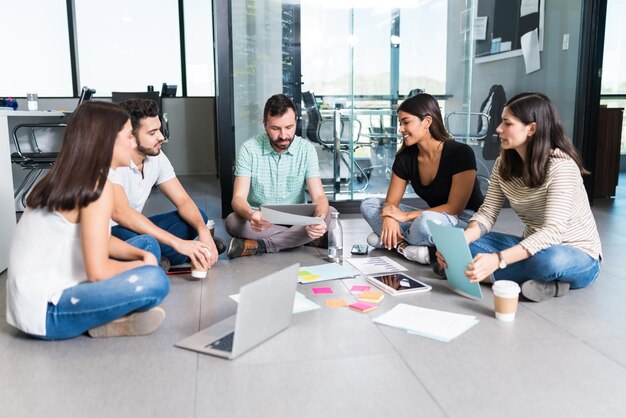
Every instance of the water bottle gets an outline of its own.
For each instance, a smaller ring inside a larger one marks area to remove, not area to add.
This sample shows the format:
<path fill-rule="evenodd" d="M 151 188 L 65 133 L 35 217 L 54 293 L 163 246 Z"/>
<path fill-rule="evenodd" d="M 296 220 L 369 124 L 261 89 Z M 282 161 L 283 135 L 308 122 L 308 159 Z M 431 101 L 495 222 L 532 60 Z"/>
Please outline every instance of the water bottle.
<path fill-rule="evenodd" d="M 335 262 L 339 262 L 343 260 L 343 231 L 338 212 L 331 212 L 331 218 L 330 223 L 328 227 L 328 256 L 330 260 Z"/>

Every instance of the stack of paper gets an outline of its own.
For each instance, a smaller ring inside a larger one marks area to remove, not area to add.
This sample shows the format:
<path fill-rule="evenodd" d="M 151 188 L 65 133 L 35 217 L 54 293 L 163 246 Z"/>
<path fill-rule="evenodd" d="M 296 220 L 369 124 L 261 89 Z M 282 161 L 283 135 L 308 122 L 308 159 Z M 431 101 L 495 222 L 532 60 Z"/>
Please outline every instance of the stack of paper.
<path fill-rule="evenodd" d="M 407 271 L 408 269 L 386 256 L 382 256 L 378 257 L 372 257 L 354 258 L 346 259 L 345 261 L 353 266 L 365 275 L 369 275 L 377 273 L 387 273 L 403 271 Z"/>
<path fill-rule="evenodd" d="M 406 330 L 411 333 L 441 341 L 448 342 L 460 335 L 479 322 L 475 316 L 458 314 L 418 307 L 401 303 L 397 305 L 389 311 L 373 319 L 374 322 L 385 325 Z"/>

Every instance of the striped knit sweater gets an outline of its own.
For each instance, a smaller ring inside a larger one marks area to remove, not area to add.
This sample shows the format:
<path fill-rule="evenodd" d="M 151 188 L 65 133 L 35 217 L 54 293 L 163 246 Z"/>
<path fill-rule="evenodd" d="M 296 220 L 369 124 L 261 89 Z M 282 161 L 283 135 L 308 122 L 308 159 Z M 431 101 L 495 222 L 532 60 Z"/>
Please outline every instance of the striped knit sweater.
<path fill-rule="evenodd" d="M 491 230 L 506 198 L 526 227 L 520 244 L 532 255 L 550 246 L 561 244 L 580 249 L 595 259 L 601 258 L 601 243 L 578 166 L 572 159 L 557 148 L 552 154 L 547 166 L 547 174 L 544 184 L 535 188 L 526 187 L 519 177 L 505 182 L 499 175 L 500 158 L 497 159 L 490 178 L 490 184 L 483 204 L 472 219 L 484 225 L 487 230 Z"/>

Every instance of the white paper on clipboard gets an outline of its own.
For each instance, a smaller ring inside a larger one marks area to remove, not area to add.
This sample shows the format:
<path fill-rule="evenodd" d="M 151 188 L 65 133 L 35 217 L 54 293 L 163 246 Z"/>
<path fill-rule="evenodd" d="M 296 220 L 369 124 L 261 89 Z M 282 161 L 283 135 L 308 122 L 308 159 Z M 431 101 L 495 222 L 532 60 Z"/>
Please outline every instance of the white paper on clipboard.
<path fill-rule="evenodd" d="M 319 217 L 309 216 L 302 213 L 308 213 L 310 208 L 310 214 L 312 215 L 315 209 L 315 205 L 276 205 L 272 207 L 264 206 L 260 207 L 263 219 L 273 224 L 284 225 L 290 225 L 303 226 L 322 223 L 323 219 Z"/>

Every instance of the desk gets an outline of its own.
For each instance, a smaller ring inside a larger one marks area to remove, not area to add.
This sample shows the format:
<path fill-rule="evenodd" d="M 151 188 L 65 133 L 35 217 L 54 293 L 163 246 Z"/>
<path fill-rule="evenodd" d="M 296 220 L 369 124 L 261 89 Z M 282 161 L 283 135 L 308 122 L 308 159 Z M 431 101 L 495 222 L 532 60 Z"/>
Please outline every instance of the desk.
<path fill-rule="evenodd" d="M 25 123 L 33 123 L 61 119 L 65 117 L 66 113 L 55 111 L 22 111 L 0 110 L 0 180 L 0 223 L 0 272 L 4 271 L 8 265 L 8 260 L 10 244 L 16 224 L 14 196 L 12 168 L 11 158 L 10 139 L 11 131 L 16 124 Z"/>

